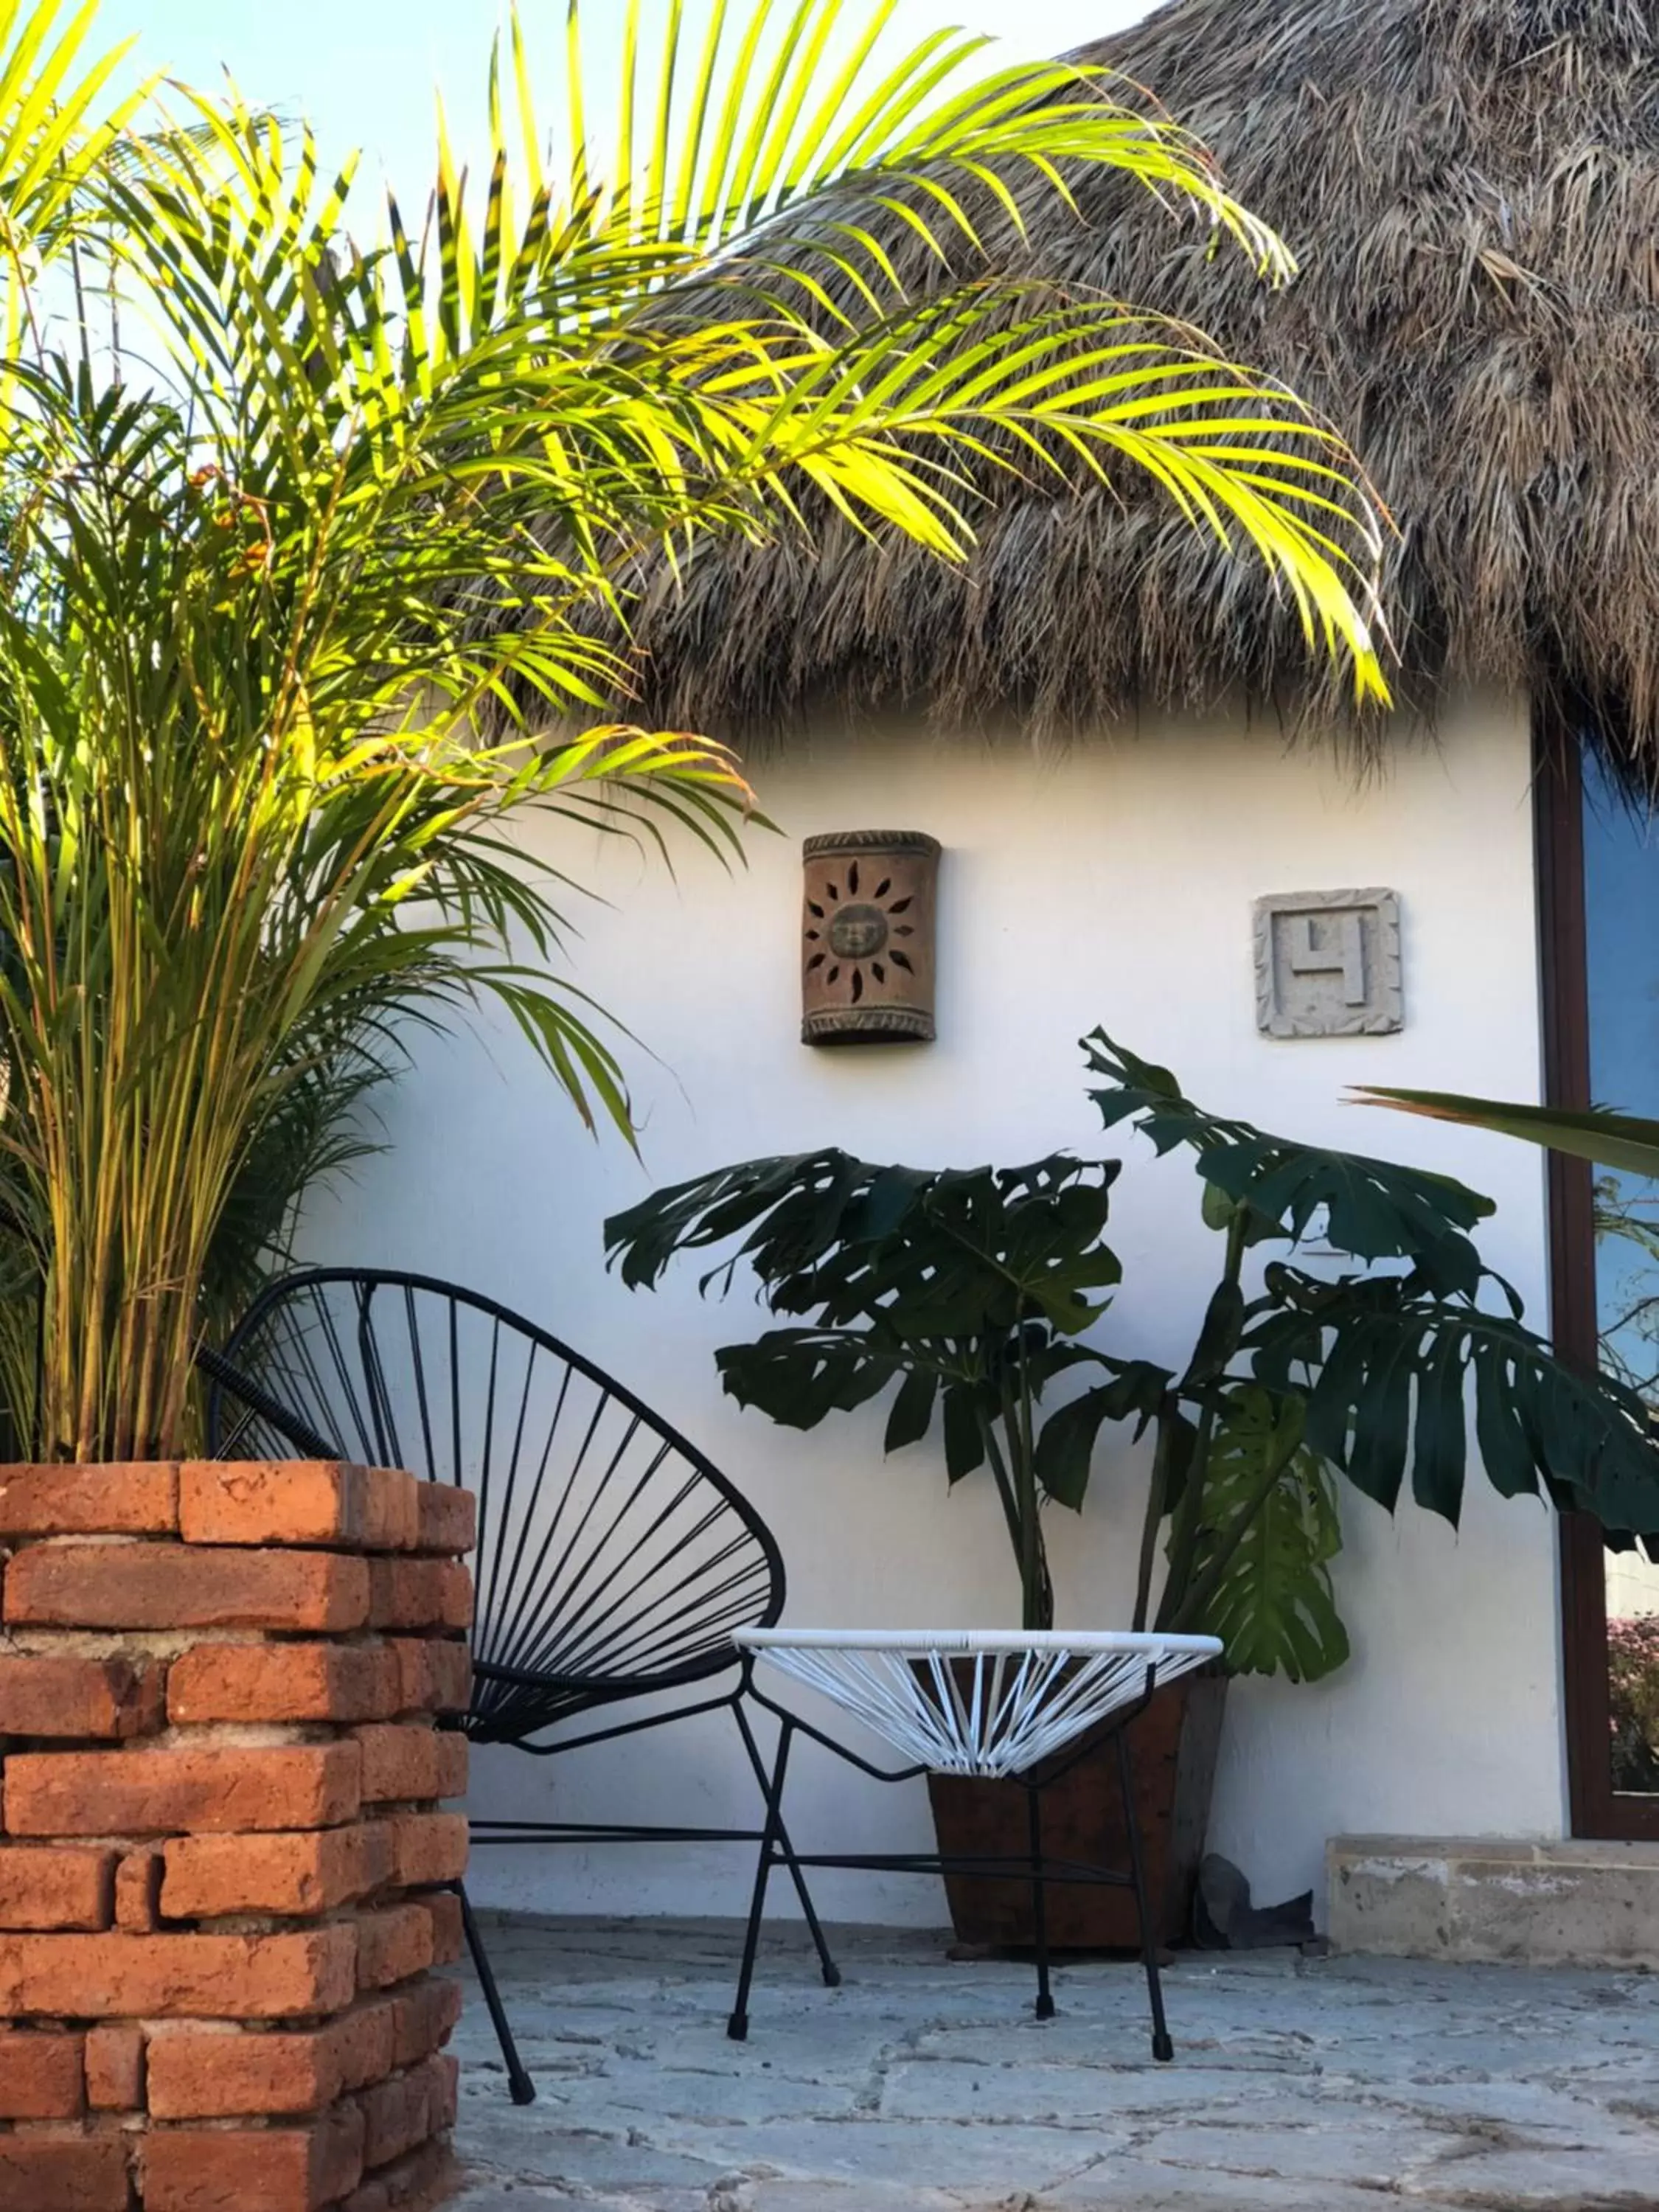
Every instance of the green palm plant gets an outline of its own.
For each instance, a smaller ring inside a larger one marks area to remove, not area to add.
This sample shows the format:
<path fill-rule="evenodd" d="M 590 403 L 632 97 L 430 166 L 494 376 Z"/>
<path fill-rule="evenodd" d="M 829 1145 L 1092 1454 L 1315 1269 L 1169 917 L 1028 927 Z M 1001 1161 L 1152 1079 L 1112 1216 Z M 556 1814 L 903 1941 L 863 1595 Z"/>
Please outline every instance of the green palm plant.
<path fill-rule="evenodd" d="M 0 401 L 0 1037 L 7 1083 L 0 1146 L 12 1419 L 41 1454 L 81 1459 L 178 1451 L 191 1433 L 191 1363 L 305 1178 L 342 1163 L 362 1140 L 356 1113 L 413 1024 L 449 1022 L 486 999 L 504 1006 L 584 1118 L 629 1127 L 623 1073 L 600 1015 L 562 970 L 570 884 L 517 835 L 533 816 L 733 855 L 748 793 L 730 756 L 695 737 L 631 728 L 605 703 L 628 692 L 627 610 L 645 565 L 687 562 L 708 532 L 799 530 L 813 501 L 961 558 L 972 539 L 975 467 L 1150 471 L 1191 522 L 1267 562 L 1297 603 L 1314 647 L 1348 656 L 1361 694 L 1385 698 L 1371 594 L 1379 527 L 1352 456 L 1290 396 L 1155 318 L 1000 279 L 980 250 L 980 225 L 1091 164 L 1116 167 L 1218 231 L 1274 281 L 1291 264 L 1273 234 L 1229 197 L 1194 141 L 1066 65 L 1004 70 L 958 88 L 977 41 L 943 33 L 885 64 L 876 47 L 893 0 L 856 19 L 835 0 L 755 0 L 693 53 L 674 10 L 653 77 L 627 9 L 617 135 L 603 153 L 588 135 L 573 6 L 563 155 L 544 155 L 517 25 L 491 72 L 489 174 L 475 193 L 443 141 L 422 220 L 392 194 L 372 232 L 357 222 L 353 167 L 324 179 L 312 139 L 240 102 L 190 96 L 141 137 L 129 102 L 99 110 L 115 57 L 87 53 L 93 9 L 0 0 L 0 221 L 13 366 Z M 945 277 L 907 289 L 872 226 L 899 210 Z"/>

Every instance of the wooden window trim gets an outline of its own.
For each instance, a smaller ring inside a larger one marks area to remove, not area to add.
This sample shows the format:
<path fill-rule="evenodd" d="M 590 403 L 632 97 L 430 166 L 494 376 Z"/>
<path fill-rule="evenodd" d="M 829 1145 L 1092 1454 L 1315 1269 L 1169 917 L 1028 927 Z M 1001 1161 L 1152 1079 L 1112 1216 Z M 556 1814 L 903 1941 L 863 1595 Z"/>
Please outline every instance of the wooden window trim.
<path fill-rule="evenodd" d="M 1542 714 L 1534 731 L 1536 836 L 1545 1087 L 1549 1103 L 1572 1108 L 1589 1104 L 1589 1054 L 1581 751 L 1576 731 L 1556 714 Z M 1659 1798 L 1613 1792 L 1611 1778 L 1604 1553 L 1597 1524 L 1583 1515 L 1563 1515 L 1559 1525 L 1563 1677 L 1571 1833 L 1586 1839 L 1659 1840 Z M 1553 1334 L 1559 1352 L 1588 1372 L 1597 1363 L 1592 1170 L 1589 1163 L 1549 1155 L 1548 1231 Z"/>

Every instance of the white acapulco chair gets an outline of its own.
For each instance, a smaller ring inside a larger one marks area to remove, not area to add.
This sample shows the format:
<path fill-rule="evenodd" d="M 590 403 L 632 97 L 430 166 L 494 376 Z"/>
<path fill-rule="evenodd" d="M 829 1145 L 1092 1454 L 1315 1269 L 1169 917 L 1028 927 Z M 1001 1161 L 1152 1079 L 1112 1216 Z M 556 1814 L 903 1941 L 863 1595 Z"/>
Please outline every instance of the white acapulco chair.
<path fill-rule="evenodd" d="M 1039 2019 L 1054 2015 L 1043 1894 L 1049 1881 L 1128 1886 L 1134 1893 L 1152 2018 L 1153 2057 L 1171 2059 L 1125 1732 L 1159 1686 L 1221 1656 L 1222 1644 L 1215 1637 L 1113 1632 L 793 1629 L 770 1627 L 737 1630 L 752 1695 L 781 1721 L 738 1991 L 727 2032 L 736 2040 L 747 2037 L 749 1997 L 770 1872 L 777 1865 L 1026 1878 L 1031 1884 Z M 917 1853 L 792 1854 L 785 1840 L 781 1799 L 795 1735 L 803 1734 L 877 1780 L 901 1783 L 931 1772 L 1013 1781 L 1026 1791 L 1030 1848 L 1024 1856 L 962 1858 Z M 1112 1721 L 1129 1867 L 1089 1866 L 1043 1855 L 1042 1796 L 1099 1741 L 1093 1732 Z M 754 1685 L 757 1668 L 818 1694 L 884 1741 L 904 1763 L 895 1769 L 878 1765 Z"/>

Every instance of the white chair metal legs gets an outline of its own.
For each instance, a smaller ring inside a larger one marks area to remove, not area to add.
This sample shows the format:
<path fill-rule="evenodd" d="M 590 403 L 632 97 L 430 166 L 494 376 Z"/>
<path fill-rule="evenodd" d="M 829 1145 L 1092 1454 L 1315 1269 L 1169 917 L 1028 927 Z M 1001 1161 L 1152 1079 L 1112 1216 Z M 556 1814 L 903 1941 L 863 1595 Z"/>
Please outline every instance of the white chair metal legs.
<path fill-rule="evenodd" d="M 1159 1685 L 1220 1656 L 1216 1638 L 1114 1633 L 801 1630 L 771 1627 L 738 1630 L 734 1637 L 751 1670 L 775 1674 L 823 1697 L 888 1744 L 905 1764 L 883 1768 L 756 1686 L 752 1692 L 781 1722 L 737 1996 L 727 2033 L 743 2040 L 769 1880 L 775 1865 L 942 1874 L 1028 1876 L 1031 1885 L 1039 2018 L 1053 2015 L 1044 1893 L 1049 1881 L 1103 1882 L 1131 1887 L 1136 1903 L 1157 2060 L 1171 2057 L 1125 1730 Z M 1024 1857 L 958 1859 L 935 1854 L 794 1852 L 787 1845 L 781 1803 L 795 1735 L 803 1734 L 878 1781 L 901 1782 L 933 1772 L 1015 1781 L 1026 1790 L 1029 1849 Z M 1042 1796 L 1091 1746 L 1080 1741 L 1112 1721 L 1129 1866 L 1109 1869 L 1050 1859 L 1042 1850 Z"/>

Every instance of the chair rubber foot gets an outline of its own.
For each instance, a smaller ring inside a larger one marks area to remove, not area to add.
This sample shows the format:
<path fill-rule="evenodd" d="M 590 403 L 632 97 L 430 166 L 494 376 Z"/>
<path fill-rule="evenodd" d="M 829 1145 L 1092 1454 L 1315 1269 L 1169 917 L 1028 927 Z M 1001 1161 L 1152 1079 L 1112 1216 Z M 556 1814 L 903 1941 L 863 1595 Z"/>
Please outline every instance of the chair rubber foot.
<path fill-rule="evenodd" d="M 734 2013 L 729 2017 L 726 2032 L 729 2039 L 740 2042 L 747 2040 L 749 2030 L 749 2019 L 746 2014 Z"/>
<path fill-rule="evenodd" d="M 829 1988 L 839 1988 L 842 1984 L 842 1976 L 839 1967 L 832 1964 L 825 1964 L 821 1971 L 823 1985 Z"/>
<path fill-rule="evenodd" d="M 520 2073 L 509 2078 L 509 2087 L 512 2101 L 517 2106 L 523 2106 L 530 2105 L 536 2101 L 537 2094 L 533 2081 L 527 2074 Z"/>
<path fill-rule="evenodd" d="M 1048 2020 L 1053 2018 L 1055 2013 L 1055 2003 L 1051 1995 L 1045 1993 L 1039 1996 L 1036 2001 L 1035 2014 L 1039 2020 Z"/>
<path fill-rule="evenodd" d="M 1166 2031 L 1154 2033 L 1152 2039 L 1152 2053 L 1155 2062 L 1168 2063 L 1174 2059 L 1174 2047 L 1172 2039 Z"/>

